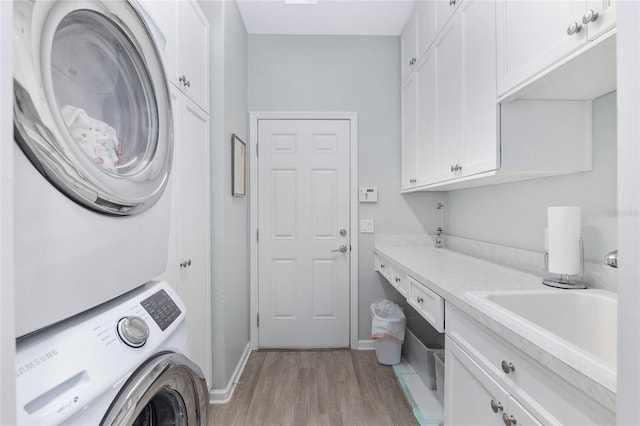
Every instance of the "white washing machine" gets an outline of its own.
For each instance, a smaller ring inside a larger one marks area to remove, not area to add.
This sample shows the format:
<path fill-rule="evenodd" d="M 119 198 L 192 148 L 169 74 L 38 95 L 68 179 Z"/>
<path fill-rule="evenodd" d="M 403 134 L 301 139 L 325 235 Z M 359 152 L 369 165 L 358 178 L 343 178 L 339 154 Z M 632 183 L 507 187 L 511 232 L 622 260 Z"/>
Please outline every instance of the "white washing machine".
<path fill-rule="evenodd" d="M 135 6 L 126 1 L 64 0 L 60 1 L 14 1 L 14 138 L 20 149 L 14 149 L 16 334 L 22 336 L 98 305 L 157 277 L 166 268 L 170 215 L 170 196 L 167 185 L 171 164 L 173 142 L 172 117 L 169 91 L 159 52 L 148 26 Z"/>
<path fill-rule="evenodd" d="M 72 425 L 205 425 L 207 421 L 208 392 L 204 377 L 200 369 L 188 359 L 185 308 L 170 286 L 163 282 L 151 282 L 94 309 L 18 340 L 16 359 L 17 422 L 21 425 L 67 424 Z"/>

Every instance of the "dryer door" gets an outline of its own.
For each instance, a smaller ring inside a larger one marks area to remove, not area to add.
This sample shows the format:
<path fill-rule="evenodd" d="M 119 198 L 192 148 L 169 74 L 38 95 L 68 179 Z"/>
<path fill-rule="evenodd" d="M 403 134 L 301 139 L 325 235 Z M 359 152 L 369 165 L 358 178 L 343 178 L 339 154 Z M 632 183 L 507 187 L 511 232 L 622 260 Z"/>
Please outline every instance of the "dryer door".
<path fill-rule="evenodd" d="M 196 365 L 183 355 L 175 353 L 163 353 L 149 360 L 132 375 L 113 402 L 102 420 L 101 425 L 161 425 L 194 426 L 207 424 L 208 393 L 205 380 L 201 371 Z"/>
<path fill-rule="evenodd" d="M 158 199 L 166 186 L 172 158 L 172 117 L 168 86 L 158 50 L 143 19 L 133 6 L 125 1 L 68 1 L 46 2 L 14 2 L 14 133 L 16 141 L 37 169 L 56 187 L 79 204 L 100 212 L 115 215 L 125 215 L 139 213 L 151 207 Z"/>

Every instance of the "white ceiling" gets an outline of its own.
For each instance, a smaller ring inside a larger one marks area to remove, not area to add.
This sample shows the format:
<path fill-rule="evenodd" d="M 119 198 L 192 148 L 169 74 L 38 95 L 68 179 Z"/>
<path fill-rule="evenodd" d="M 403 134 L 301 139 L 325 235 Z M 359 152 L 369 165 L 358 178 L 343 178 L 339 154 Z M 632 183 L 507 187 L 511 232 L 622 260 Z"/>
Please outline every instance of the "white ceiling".
<path fill-rule="evenodd" d="M 318 0 L 318 4 L 287 4 L 282 0 L 237 0 L 238 6 L 249 34 L 275 34 L 334 35 L 400 35 L 413 10 L 416 0 Z"/>

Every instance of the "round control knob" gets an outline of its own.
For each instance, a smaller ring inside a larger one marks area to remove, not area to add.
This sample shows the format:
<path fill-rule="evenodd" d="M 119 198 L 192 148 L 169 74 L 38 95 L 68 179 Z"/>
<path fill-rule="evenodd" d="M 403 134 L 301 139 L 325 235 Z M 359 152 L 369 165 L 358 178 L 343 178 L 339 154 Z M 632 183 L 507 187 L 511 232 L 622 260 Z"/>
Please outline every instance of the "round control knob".
<path fill-rule="evenodd" d="M 137 316 L 132 316 L 128 317 L 125 317 L 119 320 L 117 326 L 117 332 L 122 341 L 129 346 L 135 348 L 139 348 L 145 344 L 149 336 L 149 327 L 143 319 Z"/>

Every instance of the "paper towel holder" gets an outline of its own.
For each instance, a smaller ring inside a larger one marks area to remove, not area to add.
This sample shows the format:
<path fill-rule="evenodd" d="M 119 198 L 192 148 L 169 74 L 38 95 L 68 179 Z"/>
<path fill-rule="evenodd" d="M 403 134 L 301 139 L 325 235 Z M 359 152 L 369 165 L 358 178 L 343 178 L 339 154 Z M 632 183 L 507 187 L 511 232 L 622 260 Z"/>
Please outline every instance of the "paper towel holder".
<path fill-rule="evenodd" d="M 556 288 L 567 289 L 585 289 L 588 287 L 585 283 L 578 281 L 573 281 L 569 278 L 576 276 L 580 277 L 583 275 L 584 267 L 584 243 L 582 238 L 579 239 L 580 253 L 580 267 L 577 275 L 560 274 L 559 278 L 550 277 L 548 278 L 543 278 L 542 283 L 545 285 Z M 548 251 L 545 251 L 544 259 L 545 261 L 545 270 L 549 273 L 549 255 Z"/>

